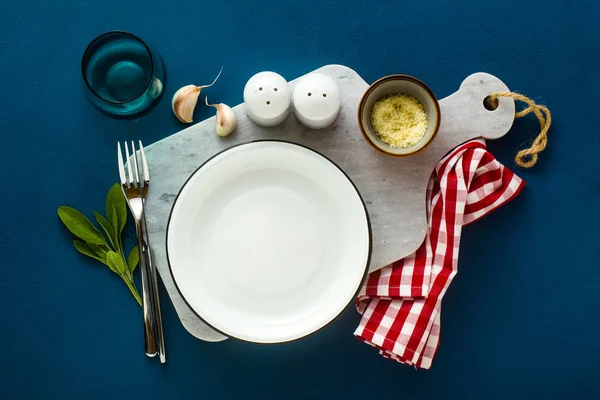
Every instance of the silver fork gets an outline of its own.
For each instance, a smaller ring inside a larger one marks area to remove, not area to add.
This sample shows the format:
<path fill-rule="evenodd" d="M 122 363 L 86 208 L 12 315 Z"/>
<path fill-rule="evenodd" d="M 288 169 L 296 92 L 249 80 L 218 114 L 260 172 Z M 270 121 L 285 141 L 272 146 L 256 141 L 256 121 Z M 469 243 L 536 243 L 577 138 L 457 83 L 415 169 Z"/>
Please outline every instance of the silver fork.
<path fill-rule="evenodd" d="M 148 231 L 146 223 L 146 216 L 144 211 L 142 222 L 144 233 L 144 238 L 149 269 L 151 274 L 153 301 L 156 320 L 156 324 L 158 336 L 158 352 L 161 363 L 165 363 L 166 361 L 162 316 L 160 305 L 157 271 L 153 263 L 153 259 L 149 239 Z M 145 190 L 142 192 L 143 202 L 145 202 L 146 197 L 149 186 L 149 170 L 143 146 L 141 141 L 139 141 L 139 149 L 143 175 L 143 186 Z M 134 159 L 135 157 L 135 147 L 134 149 Z"/>
<path fill-rule="evenodd" d="M 145 221 L 144 202 L 149 186 L 149 172 L 144 152 L 140 141 L 141 168 L 138 167 L 138 161 L 134 141 L 131 141 L 132 152 L 130 157 L 128 145 L 125 141 L 125 162 L 123 158 L 120 143 L 118 143 L 118 163 L 121 186 L 131 212 L 135 221 L 137 234 L 142 285 L 143 316 L 144 326 L 144 345 L 146 354 L 150 357 L 154 357 L 157 353 L 157 340 L 155 326 L 155 316 L 158 323 L 160 356 L 161 362 L 165 362 L 164 355 L 164 341 L 162 337 L 162 322 L 160 311 L 156 273 L 152 269 L 152 261 Z M 142 171 L 143 179 L 140 179 L 139 168 Z M 133 158 L 133 169 L 131 163 L 131 158 Z M 149 280 L 153 281 L 151 288 Z M 127 175 L 124 170 L 126 165 Z"/>

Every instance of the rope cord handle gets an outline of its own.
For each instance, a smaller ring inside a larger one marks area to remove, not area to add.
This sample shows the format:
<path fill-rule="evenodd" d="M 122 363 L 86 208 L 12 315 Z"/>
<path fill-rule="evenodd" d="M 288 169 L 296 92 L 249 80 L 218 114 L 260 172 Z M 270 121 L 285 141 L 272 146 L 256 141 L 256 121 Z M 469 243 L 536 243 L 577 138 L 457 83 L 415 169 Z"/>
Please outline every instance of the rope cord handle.
<path fill-rule="evenodd" d="M 515 113 L 515 119 L 520 118 L 529 114 L 534 113 L 538 120 L 540 125 L 540 132 L 534 140 L 530 147 L 519 151 L 515 157 L 515 163 L 519 166 L 525 168 L 530 168 L 536 164 L 538 158 L 538 154 L 546 148 L 548 139 L 548 133 L 551 123 L 551 114 L 549 110 L 546 106 L 536 104 L 533 100 L 523 95 L 512 92 L 493 92 L 486 99 L 487 104 L 494 109 L 498 107 L 498 97 L 508 97 L 525 103 L 529 106 L 522 111 Z"/>

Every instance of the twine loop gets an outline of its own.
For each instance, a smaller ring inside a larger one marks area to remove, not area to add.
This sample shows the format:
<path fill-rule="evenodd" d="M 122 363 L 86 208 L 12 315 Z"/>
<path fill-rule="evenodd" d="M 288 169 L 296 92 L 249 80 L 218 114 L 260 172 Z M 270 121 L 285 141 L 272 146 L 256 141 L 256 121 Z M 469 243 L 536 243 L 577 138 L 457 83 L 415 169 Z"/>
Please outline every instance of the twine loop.
<path fill-rule="evenodd" d="M 515 157 L 515 163 L 519 166 L 525 168 L 530 168 L 535 165 L 538 159 L 538 154 L 546 148 L 548 139 L 548 133 L 551 123 L 551 115 L 549 110 L 546 106 L 537 104 L 529 98 L 521 94 L 512 92 L 493 92 L 485 99 L 486 105 L 494 109 L 498 107 L 498 97 L 508 97 L 526 103 L 528 107 L 519 112 L 515 113 L 515 119 L 525 116 L 532 113 L 537 117 L 540 125 L 540 132 L 533 141 L 530 147 L 519 151 Z"/>

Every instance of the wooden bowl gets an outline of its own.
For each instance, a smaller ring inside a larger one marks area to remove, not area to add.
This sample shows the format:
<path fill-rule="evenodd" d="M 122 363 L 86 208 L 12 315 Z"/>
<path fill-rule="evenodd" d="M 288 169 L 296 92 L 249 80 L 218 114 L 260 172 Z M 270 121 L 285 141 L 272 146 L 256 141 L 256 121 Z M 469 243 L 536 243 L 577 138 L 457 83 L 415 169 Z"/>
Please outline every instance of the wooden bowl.
<path fill-rule="evenodd" d="M 398 74 L 386 76 L 378 80 L 369 87 L 361 99 L 358 110 L 358 118 L 359 126 L 364 137 L 369 144 L 377 150 L 389 156 L 400 157 L 412 155 L 417 153 L 428 145 L 434 138 L 439 130 L 441 113 L 438 101 L 436 97 L 429 87 L 417 78 L 407 75 Z M 375 103 L 384 96 L 399 93 L 406 94 L 412 96 L 422 104 L 428 118 L 428 126 L 425 134 L 421 141 L 410 147 L 393 147 L 383 141 L 375 131 L 371 123 L 371 111 Z"/>

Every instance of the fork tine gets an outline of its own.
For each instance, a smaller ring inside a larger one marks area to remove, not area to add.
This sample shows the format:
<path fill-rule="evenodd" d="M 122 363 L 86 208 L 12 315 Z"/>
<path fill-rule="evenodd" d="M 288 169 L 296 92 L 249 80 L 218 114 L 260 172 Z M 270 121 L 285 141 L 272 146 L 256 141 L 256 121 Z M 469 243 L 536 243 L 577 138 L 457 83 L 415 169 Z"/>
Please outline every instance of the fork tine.
<path fill-rule="evenodd" d="M 142 170 L 143 176 L 144 185 L 146 186 L 148 184 L 149 180 L 149 171 L 147 162 L 143 146 L 141 140 L 139 142 L 139 148 L 141 159 Z"/>
<path fill-rule="evenodd" d="M 137 186 L 137 187 L 141 187 L 140 177 L 138 167 L 137 151 L 135 145 L 135 143 L 132 139 L 131 143 L 132 147 L 132 154 L 134 166 L 135 178 L 135 182 Z"/>
<path fill-rule="evenodd" d="M 130 156 L 127 142 L 126 141 L 124 142 L 125 146 L 125 155 L 128 173 L 129 182 L 129 186 L 133 185 L 134 182 L 132 169 L 130 160 Z"/>
<path fill-rule="evenodd" d="M 123 159 L 121 147 L 119 141 L 118 143 L 118 166 L 120 181 L 122 185 L 126 185 L 127 184 L 126 179 Z"/>

